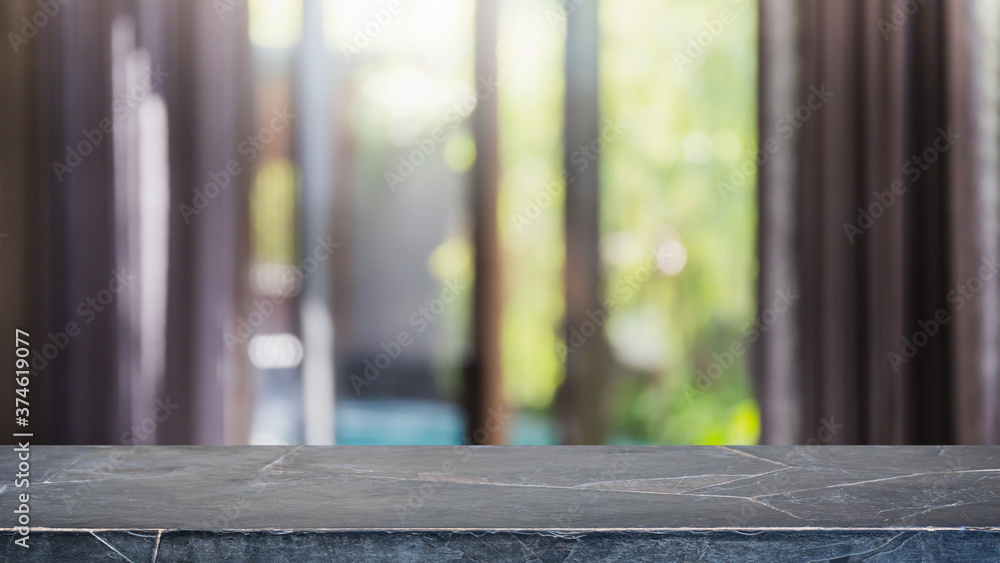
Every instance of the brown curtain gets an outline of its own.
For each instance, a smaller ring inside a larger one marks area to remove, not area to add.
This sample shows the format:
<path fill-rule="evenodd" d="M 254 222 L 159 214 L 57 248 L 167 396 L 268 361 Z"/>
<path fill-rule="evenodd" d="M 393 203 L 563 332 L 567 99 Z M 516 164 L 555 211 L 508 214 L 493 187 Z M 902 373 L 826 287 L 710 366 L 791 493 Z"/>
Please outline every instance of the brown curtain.
<path fill-rule="evenodd" d="M 179 443 L 204 444 L 241 443 L 248 441 L 248 389 L 242 357 L 227 352 L 222 339 L 244 309 L 248 170 L 233 177 L 229 186 L 188 224 L 177 209 L 192 202 L 192 189 L 210 182 L 209 174 L 224 169 L 250 131 L 250 68 L 246 3 L 123 1 L 46 3 L 55 13 L 38 15 L 42 4 L 29 0 L 14 0 L 0 5 L 0 29 L 25 32 L 26 43 L 0 49 L 0 213 L 2 217 L 0 248 L 0 315 L 3 319 L 0 355 L 13 359 L 13 328 L 28 330 L 38 364 L 30 385 L 32 443 L 73 444 Z M 145 254 L 155 236 L 142 232 L 140 217 L 158 216 L 170 226 L 162 257 Z M 140 160 L 162 155 L 170 175 L 135 172 Z M 147 67 L 153 71 L 152 87 L 122 100 L 144 81 Z M 144 197 L 157 182 L 165 182 L 163 202 Z M 149 112 L 137 102 L 157 96 L 162 110 Z M 0 401 L 13 405 L 13 385 L 0 386 Z M 66 153 L 88 139 L 78 166 Z M 127 59 L 140 76 L 113 75 Z M 11 415 L 0 421 L 6 442 L 14 429 Z M 73 170 L 57 172 L 53 163 L 68 163 Z M 114 131 L 97 134 L 105 122 Z"/>
<path fill-rule="evenodd" d="M 994 444 L 1000 442 L 1000 379 L 998 375 L 998 307 L 997 110 L 997 8 L 987 1 L 824 1 L 760 0 L 760 147 L 773 156 L 759 166 L 759 314 L 767 327 L 754 358 L 765 443 L 920 444 Z M 777 292 L 788 287 L 796 297 L 791 315 L 767 325 Z"/>

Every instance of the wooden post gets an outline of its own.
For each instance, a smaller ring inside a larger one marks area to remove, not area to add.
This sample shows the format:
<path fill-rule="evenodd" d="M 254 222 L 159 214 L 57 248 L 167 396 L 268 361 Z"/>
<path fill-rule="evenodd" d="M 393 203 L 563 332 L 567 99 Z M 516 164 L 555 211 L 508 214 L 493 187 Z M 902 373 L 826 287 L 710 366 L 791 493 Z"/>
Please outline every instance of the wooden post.
<path fill-rule="evenodd" d="M 497 220 L 497 200 L 499 169 L 499 150 L 497 108 L 497 92 L 479 98 L 473 117 L 473 130 L 477 156 L 473 170 L 472 216 L 474 221 L 475 279 L 473 298 L 473 339 L 474 357 L 466 372 L 465 383 L 468 440 L 473 444 L 494 445 L 504 443 L 500 346 L 500 329 L 502 306 L 502 278 Z M 497 56 L 496 52 L 498 7 L 498 0 L 479 0 L 476 9 L 475 66 L 477 79 L 490 79 L 497 76 Z"/>
<path fill-rule="evenodd" d="M 609 349 L 603 333 L 603 323 L 595 323 L 592 318 L 607 318 L 601 298 L 602 269 L 599 252 L 599 162 L 595 161 L 582 172 L 570 159 L 570 155 L 581 146 L 589 145 L 600 136 L 600 110 L 598 100 L 598 52 L 599 46 L 598 1 L 592 0 L 578 4 L 567 20 L 565 72 L 566 93 L 565 102 L 564 145 L 565 150 L 564 171 L 573 178 L 566 186 L 565 209 L 566 255 L 565 272 L 566 307 L 564 328 L 567 347 L 565 380 L 558 393 L 561 439 L 566 444 L 602 444 L 605 428 L 605 391 L 609 366 Z M 596 334 L 584 335 L 585 341 L 580 346 L 570 340 L 585 332 L 580 329 L 589 324 L 596 324 Z"/>

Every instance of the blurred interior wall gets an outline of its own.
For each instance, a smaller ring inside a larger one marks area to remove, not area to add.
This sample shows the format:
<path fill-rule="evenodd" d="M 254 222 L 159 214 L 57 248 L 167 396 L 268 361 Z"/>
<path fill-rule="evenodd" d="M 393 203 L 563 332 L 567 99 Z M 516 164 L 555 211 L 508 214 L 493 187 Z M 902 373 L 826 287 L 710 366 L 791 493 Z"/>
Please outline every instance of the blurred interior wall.
<path fill-rule="evenodd" d="M 228 352 L 223 339 L 244 312 L 248 183 L 252 174 L 245 166 L 232 167 L 239 146 L 250 134 L 250 69 L 246 3 L 158 2 L 148 0 L 54 3 L 56 13 L 39 15 L 40 5 L 32 0 L 15 0 L 0 7 L 0 29 L 22 31 L 27 42 L 0 50 L 3 83 L 0 89 L 0 205 L 6 237 L 0 242 L 3 331 L 12 335 L 15 326 L 30 332 L 33 364 L 31 423 L 37 442 L 64 444 L 176 443 L 199 444 L 245 443 L 248 437 L 249 393 L 243 355 Z M 121 20 L 131 22 L 130 54 L 149 63 L 124 91 L 114 85 L 112 31 Z M 146 194 L 152 170 L 168 168 L 168 201 L 145 200 L 146 214 L 122 204 L 123 193 Z M 143 256 L 151 247 L 149 229 L 142 235 L 142 217 L 162 217 L 167 227 L 166 256 Z M 162 99 L 161 128 L 141 117 L 150 98 Z M 166 145 L 166 150 L 127 150 L 126 131 L 150 140 L 142 146 Z M 0 400 L 13 402 L 11 385 L 1 387 Z M 13 358 L 12 338 L 3 340 L 1 352 Z M 140 167 L 137 176 L 121 181 L 129 165 Z M 159 310 L 165 324 L 154 322 Z"/>
<path fill-rule="evenodd" d="M 763 412 L 763 443 L 928 444 L 996 444 L 1000 439 L 998 356 L 997 189 L 997 11 L 992 2 L 805 1 L 760 0 L 760 139 L 759 190 L 761 217 L 759 228 L 759 314 L 766 329 L 778 291 L 785 289 L 795 295 L 795 330 L 764 332 L 756 359 L 756 375 Z"/>

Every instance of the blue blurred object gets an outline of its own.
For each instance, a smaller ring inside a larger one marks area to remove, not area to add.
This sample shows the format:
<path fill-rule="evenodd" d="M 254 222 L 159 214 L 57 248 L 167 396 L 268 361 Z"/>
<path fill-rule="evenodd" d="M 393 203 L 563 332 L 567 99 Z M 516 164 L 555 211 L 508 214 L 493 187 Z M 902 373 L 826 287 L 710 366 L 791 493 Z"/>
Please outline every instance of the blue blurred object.
<path fill-rule="evenodd" d="M 337 403 L 337 445 L 451 445 L 462 444 L 465 431 L 465 417 L 459 405 L 440 401 L 391 399 L 387 400 L 343 401 Z M 509 420 L 508 443 L 518 445 L 549 445 L 557 443 L 557 435 L 553 422 L 545 416 L 532 413 L 518 412 Z"/>
<path fill-rule="evenodd" d="M 465 425 L 464 416 L 460 407 L 447 402 L 420 400 L 368 400 L 364 401 L 340 401 L 336 407 L 336 444 L 341 445 L 442 445 L 461 444 Z"/>

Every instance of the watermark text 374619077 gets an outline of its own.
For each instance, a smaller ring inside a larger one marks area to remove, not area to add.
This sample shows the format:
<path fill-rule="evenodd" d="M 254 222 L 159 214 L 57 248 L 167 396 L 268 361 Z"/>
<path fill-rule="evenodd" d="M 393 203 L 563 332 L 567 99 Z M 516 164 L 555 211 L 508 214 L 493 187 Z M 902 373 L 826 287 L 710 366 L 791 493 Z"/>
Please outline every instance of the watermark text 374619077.
<path fill-rule="evenodd" d="M 28 396 L 30 380 L 29 360 L 30 350 L 28 339 L 29 333 L 20 329 L 15 329 L 15 387 L 14 408 L 15 422 L 21 431 L 13 433 L 14 440 L 18 445 L 13 452 L 18 456 L 17 471 L 14 482 L 16 488 L 26 490 L 17 494 L 14 513 L 16 524 L 14 528 L 16 534 L 20 536 L 14 540 L 15 544 L 28 549 L 30 516 L 30 494 L 26 491 L 30 485 L 30 438 L 33 433 L 27 432 L 30 414 Z"/>

